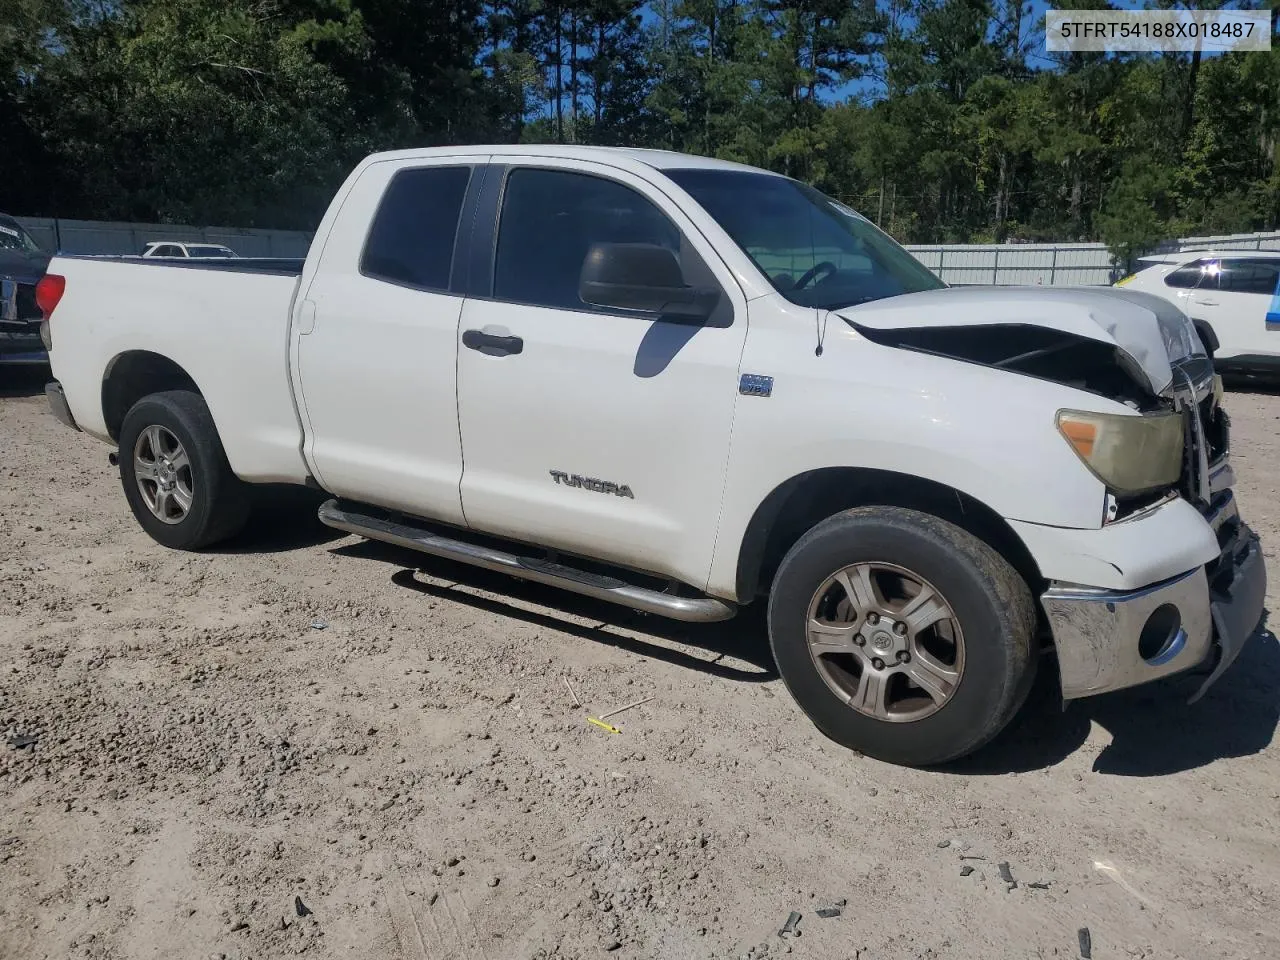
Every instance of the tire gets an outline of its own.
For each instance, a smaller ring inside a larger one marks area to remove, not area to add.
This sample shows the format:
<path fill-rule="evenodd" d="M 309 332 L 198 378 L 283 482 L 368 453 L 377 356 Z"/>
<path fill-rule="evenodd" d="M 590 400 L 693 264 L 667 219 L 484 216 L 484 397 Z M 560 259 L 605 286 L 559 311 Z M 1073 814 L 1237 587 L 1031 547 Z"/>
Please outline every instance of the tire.
<path fill-rule="evenodd" d="M 1030 590 L 1020 575 L 987 544 L 953 524 L 922 512 L 894 507 L 861 507 L 830 517 L 807 532 L 787 553 L 774 578 L 768 609 L 770 643 L 782 679 L 800 707 L 824 734 L 843 745 L 878 759 L 902 765 L 925 766 L 957 759 L 981 747 L 1003 729 L 1027 697 L 1037 668 L 1032 646 L 1037 616 Z M 871 595 L 886 598 L 894 590 L 902 599 L 883 599 L 860 607 L 881 612 L 860 616 L 854 595 L 866 596 L 868 579 L 877 584 Z M 884 611 L 909 611 L 912 583 L 918 584 L 919 612 L 896 619 Z M 952 614 L 918 630 L 913 629 L 942 607 Z M 915 683 L 912 673 L 925 679 L 933 694 Z M 810 628 L 810 613 L 828 629 Z M 879 668 L 861 667 L 878 653 Z M 924 602 L 930 590 L 940 601 Z"/>
<path fill-rule="evenodd" d="M 248 517 L 250 503 L 247 486 L 233 474 L 204 398 L 195 392 L 176 390 L 152 394 L 139 400 L 126 414 L 119 435 L 119 468 L 124 492 L 135 517 L 144 530 L 161 545 L 193 552 L 232 537 L 242 529 Z M 152 506 L 163 502 L 163 520 Z M 167 473 L 173 463 L 183 464 L 171 474 Z M 167 490 L 157 492 L 161 483 L 172 484 Z"/>

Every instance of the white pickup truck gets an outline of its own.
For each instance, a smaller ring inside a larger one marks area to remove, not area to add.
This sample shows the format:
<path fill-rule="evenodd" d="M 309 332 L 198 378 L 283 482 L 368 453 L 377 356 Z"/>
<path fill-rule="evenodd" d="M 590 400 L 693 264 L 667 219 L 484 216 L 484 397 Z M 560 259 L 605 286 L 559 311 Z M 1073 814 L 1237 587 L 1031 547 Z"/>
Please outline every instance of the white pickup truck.
<path fill-rule="evenodd" d="M 161 545 L 194 550 L 233 535 L 246 521 L 250 484 L 305 483 L 330 493 L 319 518 L 339 529 L 677 619 L 714 622 L 765 596 L 771 644 L 782 679 L 817 727 L 842 744 L 897 763 L 932 764 L 970 753 L 1003 728 L 1026 697 L 1042 653 L 1053 653 L 1065 699 L 1113 691 L 1198 667 L 1216 681 L 1260 621 L 1266 583 L 1261 549 L 1236 512 L 1218 380 L 1186 315 L 1162 299 L 1121 289 L 948 288 L 865 218 L 797 181 L 739 165 L 665 152 L 548 146 L 428 149 L 372 155 L 349 176 L 326 213 L 305 262 L 241 260 L 199 263 L 55 257 L 41 288 L 54 377 L 47 394 L 59 419 L 117 448 L 123 491 L 139 523 Z"/>

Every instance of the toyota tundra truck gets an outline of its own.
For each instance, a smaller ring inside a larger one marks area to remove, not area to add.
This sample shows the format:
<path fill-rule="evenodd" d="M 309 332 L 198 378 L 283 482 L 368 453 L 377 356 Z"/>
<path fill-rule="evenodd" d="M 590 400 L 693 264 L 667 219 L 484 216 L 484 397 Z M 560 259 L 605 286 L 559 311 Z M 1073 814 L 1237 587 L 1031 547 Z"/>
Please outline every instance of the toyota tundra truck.
<path fill-rule="evenodd" d="M 114 447 L 126 502 L 145 531 L 163 547 L 195 551 L 235 535 L 246 522 L 253 484 L 292 482 L 328 492 L 319 520 L 336 529 L 679 620 L 720 621 L 761 600 L 778 672 L 800 707 L 823 733 L 846 746 L 897 764 L 933 765 L 979 749 L 1015 716 L 1042 661 L 1055 666 L 1066 701 L 1195 671 L 1194 701 L 1232 662 L 1261 618 L 1266 577 L 1259 543 L 1237 512 L 1220 384 L 1190 321 L 1173 303 L 1121 288 L 948 287 L 864 217 L 799 181 L 737 164 L 659 151 L 554 146 L 428 148 L 370 156 L 344 181 L 303 260 L 180 261 L 55 257 L 39 289 L 54 378 L 46 393 L 60 420 Z"/>

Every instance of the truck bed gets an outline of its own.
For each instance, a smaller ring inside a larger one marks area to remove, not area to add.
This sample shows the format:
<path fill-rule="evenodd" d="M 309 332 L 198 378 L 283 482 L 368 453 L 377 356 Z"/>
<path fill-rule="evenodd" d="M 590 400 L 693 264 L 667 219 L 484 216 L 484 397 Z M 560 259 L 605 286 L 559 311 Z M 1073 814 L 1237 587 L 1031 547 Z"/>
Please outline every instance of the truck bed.
<path fill-rule="evenodd" d="M 301 429 L 293 400 L 289 374 L 290 316 L 304 261 L 232 259 L 197 263 L 136 257 L 57 257 L 49 264 L 48 273 L 65 276 L 66 290 L 51 320 L 51 360 L 77 424 L 88 434 L 112 441 L 117 425 L 103 398 L 116 392 L 104 388 L 109 379 L 126 376 L 131 364 L 148 361 L 147 353 L 176 365 L 199 389 L 220 427 L 227 458 L 236 474 L 252 482 L 303 482 L 308 474 L 300 451 Z"/>
<path fill-rule="evenodd" d="M 71 256 L 59 256 L 60 260 L 114 261 L 140 265 L 235 273 L 252 273 L 300 277 L 306 258 L 219 258 L 197 259 L 169 258 L 149 258 L 133 255 L 75 255 Z"/>

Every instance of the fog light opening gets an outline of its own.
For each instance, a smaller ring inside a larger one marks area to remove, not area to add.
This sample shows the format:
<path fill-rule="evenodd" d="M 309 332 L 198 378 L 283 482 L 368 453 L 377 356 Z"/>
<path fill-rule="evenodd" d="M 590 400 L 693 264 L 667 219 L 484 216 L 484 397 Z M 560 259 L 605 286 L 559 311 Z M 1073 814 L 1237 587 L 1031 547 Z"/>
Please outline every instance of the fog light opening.
<path fill-rule="evenodd" d="M 1185 646 L 1186 634 L 1181 627 L 1181 618 L 1177 607 L 1172 604 L 1163 604 L 1152 612 L 1143 627 L 1138 640 L 1138 653 L 1149 665 L 1160 666 L 1170 661 Z"/>

